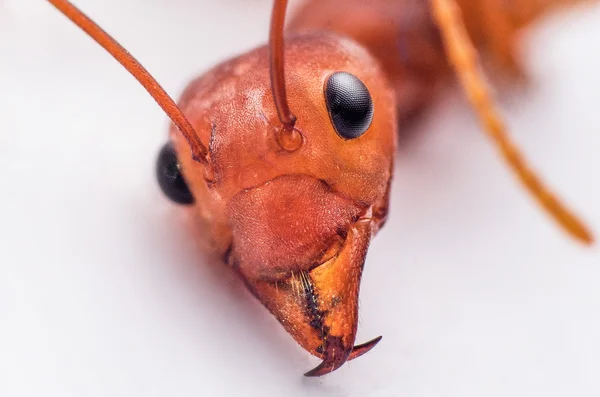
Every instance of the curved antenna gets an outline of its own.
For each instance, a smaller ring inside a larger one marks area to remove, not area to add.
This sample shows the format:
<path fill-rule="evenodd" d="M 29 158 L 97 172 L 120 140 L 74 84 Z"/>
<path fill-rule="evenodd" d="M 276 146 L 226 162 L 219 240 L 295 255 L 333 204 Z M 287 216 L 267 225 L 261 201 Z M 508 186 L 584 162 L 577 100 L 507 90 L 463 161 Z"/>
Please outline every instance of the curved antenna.
<path fill-rule="evenodd" d="M 297 119 L 291 111 L 287 99 L 284 68 L 284 24 L 288 0 L 274 0 L 271 22 L 269 40 L 269 49 L 270 77 L 273 97 L 280 122 L 281 122 L 286 130 L 292 130 Z"/>
<path fill-rule="evenodd" d="M 142 65 L 125 49 L 80 10 L 67 0 L 47 0 L 49 2 L 99 44 L 130 72 L 154 99 L 180 131 L 190 146 L 193 160 L 204 164 L 208 164 L 208 151 L 198 136 L 195 130 L 174 101 Z"/>
<path fill-rule="evenodd" d="M 496 110 L 483 74 L 480 68 L 476 52 L 466 32 L 462 18 L 461 12 L 454 0 L 431 0 L 431 7 L 434 18 L 441 31 L 445 48 L 449 58 L 472 105 L 476 110 L 487 134 L 491 138 L 503 157 L 520 181 L 539 203 L 567 232 L 580 241 L 586 244 L 592 244 L 594 239 L 589 230 L 543 183 L 526 162 L 523 156 L 509 137 L 505 126 Z"/>

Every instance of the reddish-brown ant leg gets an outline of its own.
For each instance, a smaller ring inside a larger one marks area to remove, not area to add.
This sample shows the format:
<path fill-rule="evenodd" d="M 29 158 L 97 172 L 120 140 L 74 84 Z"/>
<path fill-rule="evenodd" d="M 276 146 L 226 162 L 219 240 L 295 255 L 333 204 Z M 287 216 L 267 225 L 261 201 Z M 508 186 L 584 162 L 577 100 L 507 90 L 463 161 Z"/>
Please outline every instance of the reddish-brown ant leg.
<path fill-rule="evenodd" d="M 486 131 L 499 150 L 505 160 L 525 187 L 538 201 L 541 206 L 571 235 L 585 244 L 591 244 L 594 239 L 588 228 L 569 210 L 558 199 L 543 183 L 525 161 L 523 156 L 509 138 L 505 127 L 495 107 L 479 65 L 476 52 L 465 30 L 460 11 L 454 0 L 431 0 L 433 14 L 440 27 L 448 56 L 457 73 L 471 103 L 480 117 Z"/>

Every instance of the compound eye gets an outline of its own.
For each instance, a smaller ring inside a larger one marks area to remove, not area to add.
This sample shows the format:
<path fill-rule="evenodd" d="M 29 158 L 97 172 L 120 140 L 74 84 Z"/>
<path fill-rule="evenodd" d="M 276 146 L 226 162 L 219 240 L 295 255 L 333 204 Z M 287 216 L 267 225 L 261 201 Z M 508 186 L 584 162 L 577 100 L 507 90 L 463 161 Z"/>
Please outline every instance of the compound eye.
<path fill-rule="evenodd" d="M 159 153 L 157 161 L 156 174 L 159 186 L 165 195 L 170 199 L 176 203 L 186 205 L 194 204 L 194 199 L 181 172 L 181 167 L 175 150 L 172 143 L 166 143 Z"/>
<path fill-rule="evenodd" d="M 326 80 L 325 87 L 325 98 L 328 111 L 333 125 L 338 135 L 345 139 L 351 139 L 358 138 L 366 132 L 371 124 L 373 116 L 373 104 L 371 96 L 367 88 L 362 81 L 352 74 L 345 72 L 335 72 Z"/>

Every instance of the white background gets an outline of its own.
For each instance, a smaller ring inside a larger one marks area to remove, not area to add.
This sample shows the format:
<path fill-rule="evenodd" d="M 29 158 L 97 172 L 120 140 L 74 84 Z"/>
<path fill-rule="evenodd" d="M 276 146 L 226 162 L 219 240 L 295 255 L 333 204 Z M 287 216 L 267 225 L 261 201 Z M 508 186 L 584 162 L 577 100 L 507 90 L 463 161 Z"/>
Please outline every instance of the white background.
<path fill-rule="evenodd" d="M 382 334 L 385 338 L 375 350 L 322 379 L 304 379 L 301 374 L 319 363 L 303 351 L 225 269 L 202 263 L 176 209 L 159 191 L 153 177 L 156 152 L 166 139 L 167 119 L 139 85 L 98 47 L 42 0 L 3 0 L 0 15 L 0 396 L 380 396 L 485 397 L 502 396 L 600 396 L 600 256 L 598 248 L 585 249 L 565 237 L 518 186 L 480 131 L 476 120 L 460 94 L 453 91 L 436 103 L 403 144 L 398 157 L 389 223 L 372 244 L 363 281 L 359 341 Z M 600 232 L 600 7 L 550 17 L 525 35 L 522 50 L 533 79 L 529 90 L 510 90 L 502 96 L 502 107 L 517 140 L 546 179 Z M 138 57 L 172 95 L 178 96 L 188 80 L 216 62 L 265 41 L 271 2 L 264 0 L 83 0 L 76 2 Z"/>

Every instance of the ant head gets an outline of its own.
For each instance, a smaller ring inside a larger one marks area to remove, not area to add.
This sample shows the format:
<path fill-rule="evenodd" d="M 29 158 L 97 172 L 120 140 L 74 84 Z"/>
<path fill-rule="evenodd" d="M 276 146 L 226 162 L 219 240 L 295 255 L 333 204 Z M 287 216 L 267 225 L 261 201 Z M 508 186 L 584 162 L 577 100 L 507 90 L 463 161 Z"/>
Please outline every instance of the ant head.
<path fill-rule="evenodd" d="M 294 126 L 287 126 L 281 122 L 272 92 L 268 47 L 260 48 L 218 66 L 190 84 L 182 96 L 180 106 L 203 141 L 208 143 L 208 164 L 204 165 L 194 161 L 189 154 L 189 146 L 180 132 L 172 128 L 171 138 L 177 149 L 183 173 L 197 204 L 196 210 L 204 217 L 210 214 L 214 238 L 218 246 L 229 252 L 230 262 L 237 267 L 251 289 L 304 348 L 325 360 L 317 375 L 335 369 L 345 361 L 364 352 L 364 348 L 353 350 L 357 324 L 357 295 L 364 258 L 372 232 L 385 218 L 395 149 L 396 127 L 394 97 L 378 65 L 365 50 L 350 41 L 336 36 L 319 34 L 286 39 L 285 83 L 288 103 L 295 116 Z"/>
<path fill-rule="evenodd" d="M 147 90 L 173 121 L 171 140 L 160 152 L 157 169 L 160 186 L 169 197 L 181 204 L 194 204 L 200 224 L 206 226 L 205 235 L 226 260 L 237 268 L 251 290 L 305 349 L 324 359 L 322 364 L 306 375 L 323 375 L 371 349 L 379 339 L 354 347 L 358 318 L 358 291 L 365 257 L 371 235 L 385 220 L 395 144 L 394 96 L 377 64 L 363 49 L 342 38 L 322 35 L 296 37 L 284 46 L 288 61 L 284 62 L 283 28 L 287 0 L 274 1 L 269 48 L 261 48 L 217 67 L 189 86 L 178 107 L 154 79 L 124 48 L 67 0 L 48 0 L 117 59 Z"/>

